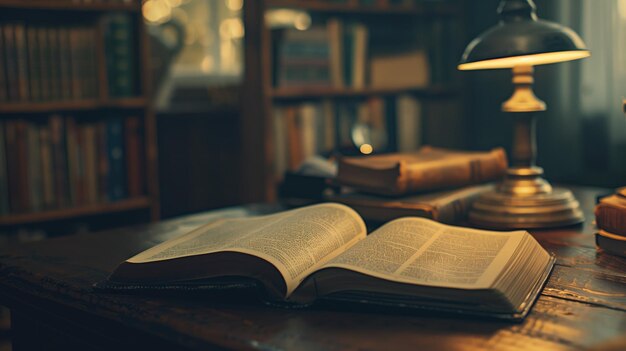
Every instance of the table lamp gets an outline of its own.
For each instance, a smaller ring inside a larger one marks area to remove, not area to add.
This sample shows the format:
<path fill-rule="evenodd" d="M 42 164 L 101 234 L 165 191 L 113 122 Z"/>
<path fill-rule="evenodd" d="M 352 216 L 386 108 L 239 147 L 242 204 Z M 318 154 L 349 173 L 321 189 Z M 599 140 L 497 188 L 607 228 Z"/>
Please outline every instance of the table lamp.
<path fill-rule="evenodd" d="M 546 110 L 546 104 L 535 96 L 532 88 L 533 66 L 580 59 L 590 56 L 590 52 L 581 39 L 574 31 L 558 24 L 538 19 L 536 13 L 536 7 L 532 0 L 502 0 L 498 9 L 499 23 L 476 38 L 467 46 L 458 66 L 458 70 L 474 70 L 511 68 L 513 73 L 514 94 L 502 105 L 502 110 L 511 114 L 515 119 L 513 142 L 510 166 L 504 179 L 494 191 L 484 194 L 474 203 L 469 216 L 470 222 L 478 226 L 497 229 L 544 228 L 577 224 L 585 219 L 578 202 L 569 190 L 562 188 L 554 188 L 542 177 L 543 169 L 536 166 L 535 118 L 538 112 Z"/>

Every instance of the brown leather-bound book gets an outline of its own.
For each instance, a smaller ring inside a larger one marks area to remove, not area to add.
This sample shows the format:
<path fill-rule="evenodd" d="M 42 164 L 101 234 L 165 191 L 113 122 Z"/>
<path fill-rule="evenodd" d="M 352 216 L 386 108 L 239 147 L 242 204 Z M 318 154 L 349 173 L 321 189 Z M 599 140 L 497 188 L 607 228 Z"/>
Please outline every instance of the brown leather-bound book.
<path fill-rule="evenodd" d="M 19 120 L 15 122 L 16 127 L 15 132 L 15 141 L 13 151 L 9 151 L 10 153 L 14 153 L 15 159 L 14 167 L 16 168 L 14 182 L 11 183 L 11 187 L 16 187 L 15 208 L 12 201 L 12 209 L 17 212 L 26 212 L 30 210 L 30 194 L 28 170 L 28 165 L 29 161 L 28 156 L 28 141 L 27 134 L 28 124 L 24 121 Z"/>
<path fill-rule="evenodd" d="M 358 193 L 348 193 L 328 196 L 327 200 L 344 204 L 352 208 L 364 219 L 369 222 L 381 223 L 408 216 L 428 218 L 445 224 L 456 224 L 464 222 L 467 218 L 468 210 L 472 202 L 481 194 L 495 187 L 491 184 L 480 184 L 452 190 L 447 190 L 431 193 L 392 198 Z"/>
<path fill-rule="evenodd" d="M 599 230 L 595 236 L 596 242 L 596 246 L 605 252 L 611 254 L 626 257 L 626 237 L 618 234 L 608 232 L 604 230 Z"/>
<path fill-rule="evenodd" d="M 499 179 L 504 175 L 507 167 L 507 160 L 505 152 L 502 148 L 497 148 L 487 152 L 471 152 L 443 149 L 426 146 L 415 152 L 387 154 L 363 157 L 345 157 L 339 160 L 337 181 L 342 184 L 350 186 L 360 191 L 385 195 L 403 195 L 412 193 L 459 187 Z"/>
<path fill-rule="evenodd" d="M 612 195 L 601 199 L 599 204 L 595 208 L 596 223 L 599 228 L 616 235 L 620 235 L 626 237 L 626 188 L 622 188 L 618 190 L 617 194 Z"/>
<path fill-rule="evenodd" d="M 144 192 L 143 191 L 144 166 L 143 161 L 142 142 L 140 121 L 138 117 L 130 117 L 125 120 L 125 135 L 126 155 L 127 169 L 128 195 L 131 197 L 141 196 Z"/>

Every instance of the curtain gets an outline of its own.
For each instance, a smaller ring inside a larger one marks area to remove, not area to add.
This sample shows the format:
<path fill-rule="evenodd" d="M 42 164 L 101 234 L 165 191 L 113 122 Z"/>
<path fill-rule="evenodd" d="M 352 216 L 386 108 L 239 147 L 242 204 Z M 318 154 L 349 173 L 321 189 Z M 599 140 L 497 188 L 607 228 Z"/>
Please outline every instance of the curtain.
<path fill-rule="evenodd" d="M 549 178 L 561 181 L 614 187 L 626 184 L 626 120 L 621 103 L 626 96 L 626 0 L 551 0 L 544 6 L 545 14 L 539 13 L 539 17 L 549 19 L 570 27 L 581 36 L 592 53 L 592 57 L 578 61 L 545 66 L 537 69 L 538 92 L 543 92 L 545 96 L 538 95 L 548 103 L 548 110 L 538 123 L 539 164 L 544 167 Z"/>

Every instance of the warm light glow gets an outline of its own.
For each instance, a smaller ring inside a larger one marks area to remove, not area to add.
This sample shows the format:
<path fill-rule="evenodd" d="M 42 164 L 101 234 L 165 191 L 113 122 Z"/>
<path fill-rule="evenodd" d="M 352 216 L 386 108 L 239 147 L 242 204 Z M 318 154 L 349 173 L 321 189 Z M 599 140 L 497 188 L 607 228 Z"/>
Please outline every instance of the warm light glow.
<path fill-rule="evenodd" d="M 172 9 L 166 1 L 160 0 L 147 0 L 142 6 L 142 13 L 145 19 L 150 22 L 157 23 L 162 23 L 168 21 L 170 18 Z"/>
<path fill-rule="evenodd" d="M 287 9 L 273 9 L 266 11 L 265 20 L 269 28 L 284 28 L 293 27 L 300 30 L 305 30 L 309 28 L 312 22 L 311 17 L 307 12 L 299 10 Z"/>
<path fill-rule="evenodd" d="M 243 0 L 226 0 L 226 5 L 230 11 L 238 11 L 242 9 L 243 5 Z"/>
<path fill-rule="evenodd" d="M 220 37 L 227 40 L 234 39 L 239 39 L 243 38 L 244 34 L 244 29 L 242 20 L 239 18 L 229 18 L 231 19 L 226 19 L 221 22 L 219 29 Z"/>
<path fill-rule="evenodd" d="M 308 29 L 311 25 L 311 18 L 309 14 L 305 13 L 299 13 L 295 18 L 293 23 L 295 28 L 299 30 L 304 31 Z"/>
<path fill-rule="evenodd" d="M 566 51 L 528 55 L 508 57 L 462 64 L 458 65 L 458 70 L 471 70 L 494 69 L 511 68 L 517 66 L 533 66 L 561 62 L 580 59 L 591 56 L 591 54 L 588 50 L 578 50 L 576 51 Z"/>
<path fill-rule="evenodd" d="M 211 72 L 214 68 L 215 65 L 213 57 L 208 55 L 204 57 L 201 63 L 201 68 L 203 72 L 207 73 Z"/>
<path fill-rule="evenodd" d="M 367 155 L 372 153 L 373 151 L 373 147 L 369 144 L 362 144 L 359 149 L 361 153 Z"/>

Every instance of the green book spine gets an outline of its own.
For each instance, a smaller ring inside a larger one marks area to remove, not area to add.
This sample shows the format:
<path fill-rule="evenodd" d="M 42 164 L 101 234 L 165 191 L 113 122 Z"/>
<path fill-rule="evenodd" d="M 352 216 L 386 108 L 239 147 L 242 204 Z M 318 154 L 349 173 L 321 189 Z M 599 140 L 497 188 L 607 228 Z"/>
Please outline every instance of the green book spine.
<path fill-rule="evenodd" d="M 135 63 L 134 40 L 132 26 L 133 22 L 129 16 L 120 14 L 110 16 L 107 20 L 107 24 L 105 30 L 105 41 L 107 49 L 107 74 L 109 89 L 109 95 L 113 97 L 127 97 L 135 95 L 136 88 L 135 85 Z"/>

